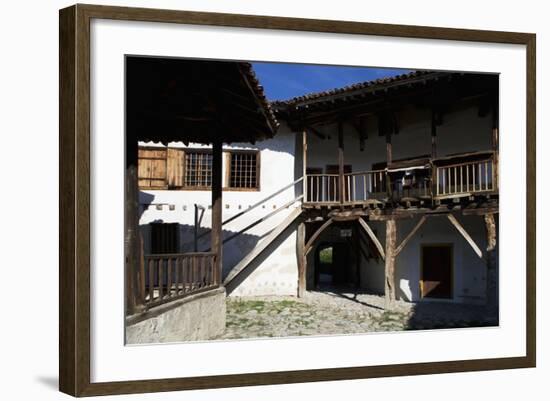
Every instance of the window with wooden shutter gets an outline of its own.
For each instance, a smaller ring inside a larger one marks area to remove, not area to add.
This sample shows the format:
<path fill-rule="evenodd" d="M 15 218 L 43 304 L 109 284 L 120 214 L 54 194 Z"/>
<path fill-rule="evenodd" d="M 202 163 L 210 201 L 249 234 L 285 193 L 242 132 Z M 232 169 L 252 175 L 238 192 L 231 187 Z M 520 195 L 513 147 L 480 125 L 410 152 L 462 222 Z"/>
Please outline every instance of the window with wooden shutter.
<path fill-rule="evenodd" d="M 166 160 L 167 150 L 163 148 L 150 148 L 140 147 L 138 150 L 138 184 L 140 188 L 147 189 L 165 189 L 167 186 L 166 177 L 167 179 L 167 158 Z"/>
<path fill-rule="evenodd" d="M 167 148 L 167 184 L 169 188 L 181 188 L 184 184 L 184 173 L 185 153 L 183 149 L 173 148 Z"/>
<path fill-rule="evenodd" d="M 260 162 L 259 152 L 255 151 L 231 151 L 229 154 L 229 167 L 228 188 L 232 189 L 253 190 L 259 190 Z"/>

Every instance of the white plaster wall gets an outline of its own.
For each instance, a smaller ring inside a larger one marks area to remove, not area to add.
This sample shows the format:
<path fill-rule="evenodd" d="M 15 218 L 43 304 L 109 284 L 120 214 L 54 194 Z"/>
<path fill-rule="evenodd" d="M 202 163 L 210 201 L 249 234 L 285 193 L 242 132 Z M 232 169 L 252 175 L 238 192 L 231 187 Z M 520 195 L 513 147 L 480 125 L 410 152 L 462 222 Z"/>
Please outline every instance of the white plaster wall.
<path fill-rule="evenodd" d="M 430 217 L 396 258 L 396 298 L 410 301 L 430 301 L 430 299 L 422 299 L 420 295 L 421 251 L 421 245 L 449 243 L 453 245 L 453 296 L 452 301 L 462 303 L 485 303 L 486 275 L 486 263 L 476 255 L 472 248 L 458 232 L 446 217 Z M 384 261 L 377 263 L 371 260 L 370 262 L 363 261 L 362 287 L 375 293 L 384 293 Z M 485 256 L 486 243 L 485 224 L 482 216 L 463 216 L 457 213 L 455 216 L 471 236 Z M 397 220 L 397 243 L 399 244 L 417 223 L 420 218 Z M 381 243 L 385 244 L 385 223 L 379 222 L 368 222 L 374 229 L 378 228 L 378 237 Z"/>
<path fill-rule="evenodd" d="M 253 144 L 230 144 L 223 149 L 255 149 L 261 151 L 260 191 L 223 191 L 223 220 L 228 219 L 296 180 L 294 169 L 295 135 L 287 131 L 273 138 Z M 211 227 L 211 192 L 206 191 L 151 190 L 153 191 L 140 191 L 140 201 L 141 209 L 140 224 L 144 241 L 144 253 L 150 252 L 150 222 L 180 223 L 180 242 L 182 251 L 193 251 L 194 203 L 201 205 L 205 208 L 199 232 Z M 260 258 L 261 262 L 254 271 L 231 295 L 296 295 L 297 265 L 295 250 L 296 242 L 294 230 L 290 229 L 285 232 L 277 246 L 268 248 L 267 257 Z M 223 248 L 223 268 L 225 274 L 270 233 L 295 207 L 300 207 L 297 203 L 225 244 Z M 290 188 L 239 218 L 223 226 L 223 234 L 226 238 L 295 198 L 302 191 L 299 184 Z M 210 248 L 210 235 L 205 235 L 199 242 L 199 252 Z M 181 143 L 169 143 L 174 147 L 187 147 Z M 206 147 L 205 145 L 191 144 L 188 147 Z M 155 146 L 152 142 L 142 145 Z"/>
<path fill-rule="evenodd" d="M 477 107 L 470 102 L 462 102 L 444 116 L 443 124 L 437 127 L 437 157 L 454 153 L 487 150 L 491 150 L 491 142 L 492 130 L 490 116 L 480 118 L 477 114 Z M 428 110 L 418 109 L 410 106 L 397 113 L 400 129 L 399 134 L 392 136 L 393 160 L 431 154 L 431 114 Z M 386 158 L 386 140 L 384 136 L 379 136 L 376 117 L 367 117 L 367 126 L 368 138 L 365 142 L 365 149 L 360 151 L 358 135 L 354 128 L 348 124 L 344 124 L 344 164 L 352 164 L 352 171 L 363 171 L 372 169 L 372 163 L 385 162 Z M 331 138 L 323 140 L 312 134 L 308 134 L 307 167 L 325 168 L 328 163 L 334 165 L 338 163 L 338 139 L 336 123 L 318 128 L 320 132 Z M 297 153 L 301 158 L 301 149 Z"/>

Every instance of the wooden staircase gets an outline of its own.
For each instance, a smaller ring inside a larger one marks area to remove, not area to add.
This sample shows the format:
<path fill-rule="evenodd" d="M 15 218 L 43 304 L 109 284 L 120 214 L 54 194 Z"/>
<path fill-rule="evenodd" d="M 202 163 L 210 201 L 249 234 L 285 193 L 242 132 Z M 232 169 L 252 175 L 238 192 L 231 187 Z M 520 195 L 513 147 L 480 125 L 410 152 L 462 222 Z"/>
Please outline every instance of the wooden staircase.
<path fill-rule="evenodd" d="M 258 245 L 249 253 L 236 265 L 231 269 L 223 281 L 224 287 L 229 284 L 237 277 L 258 257 L 286 230 L 302 213 L 302 208 L 296 208 Z"/>

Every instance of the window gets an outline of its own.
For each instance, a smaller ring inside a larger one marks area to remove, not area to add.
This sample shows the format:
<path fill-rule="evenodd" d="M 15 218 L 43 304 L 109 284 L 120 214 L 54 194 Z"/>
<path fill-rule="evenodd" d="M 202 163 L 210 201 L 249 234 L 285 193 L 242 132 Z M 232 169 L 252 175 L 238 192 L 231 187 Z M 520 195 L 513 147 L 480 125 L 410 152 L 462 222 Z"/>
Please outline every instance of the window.
<path fill-rule="evenodd" d="M 234 151 L 229 153 L 229 177 L 228 188 L 234 188 L 254 190 L 259 189 L 259 152 L 236 152 Z"/>
<path fill-rule="evenodd" d="M 139 188 L 144 190 L 163 189 L 210 190 L 212 184 L 213 166 L 213 160 L 212 151 L 208 149 L 149 147 L 140 146 L 138 152 L 138 172 Z M 260 151 L 224 150 L 225 166 L 224 190 L 258 190 L 260 185 Z"/>
<path fill-rule="evenodd" d="M 166 188 L 166 174 L 167 170 L 166 161 L 166 149 L 162 148 L 144 148 L 140 147 L 138 151 L 138 184 L 140 188 L 155 189 L 162 189 Z"/>
<path fill-rule="evenodd" d="M 210 188 L 212 181 L 212 154 L 209 152 L 185 151 L 185 177 L 184 186 L 191 188 Z"/>
<path fill-rule="evenodd" d="M 156 254 L 179 253 L 179 231 L 177 223 L 150 223 L 151 231 L 151 254 Z"/>

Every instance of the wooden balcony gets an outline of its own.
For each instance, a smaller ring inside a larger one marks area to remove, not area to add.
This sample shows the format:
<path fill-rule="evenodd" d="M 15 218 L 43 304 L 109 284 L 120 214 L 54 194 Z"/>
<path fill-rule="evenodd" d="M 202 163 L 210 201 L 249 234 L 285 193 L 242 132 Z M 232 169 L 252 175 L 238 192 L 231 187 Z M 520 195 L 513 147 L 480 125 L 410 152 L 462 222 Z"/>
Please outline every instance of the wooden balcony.
<path fill-rule="evenodd" d="M 215 263 L 216 254 L 212 252 L 197 252 L 181 254 L 165 254 L 145 255 L 142 273 L 143 281 L 140 288 L 143 305 L 148 308 L 201 292 L 219 287 L 221 282 Z"/>
<path fill-rule="evenodd" d="M 413 203 L 432 204 L 448 199 L 498 194 L 496 161 L 493 152 L 478 152 L 476 153 L 463 154 L 437 159 L 428 159 L 416 165 L 407 162 L 403 168 L 396 164 L 384 169 L 346 173 L 342 175 L 343 183 L 339 174 L 306 174 L 303 205 L 307 207 L 353 206 L 392 203 L 400 203 L 409 205 Z"/>

